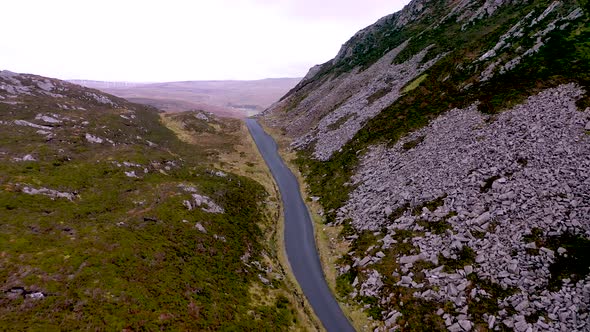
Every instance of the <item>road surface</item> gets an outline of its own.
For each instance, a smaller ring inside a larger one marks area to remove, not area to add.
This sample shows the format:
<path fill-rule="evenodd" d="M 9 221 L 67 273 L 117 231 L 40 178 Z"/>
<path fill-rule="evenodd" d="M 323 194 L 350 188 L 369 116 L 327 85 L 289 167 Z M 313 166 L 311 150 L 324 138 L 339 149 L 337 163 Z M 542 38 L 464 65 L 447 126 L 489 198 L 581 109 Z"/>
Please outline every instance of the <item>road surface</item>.
<path fill-rule="evenodd" d="M 327 331 L 342 332 L 355 331 L 342 311 L 326 283 L 316 247 L 313 226 L 308 210 L 300 194 L 300 189 L 297 179 L 285 164 L 278 153 L 276 144 L 272 137 L 265 133 L 261 126 L 253 119 L 246 119 L 246 123 L 253 138 L 260 152 L 270 169 L 275 180 L 278 185 L 284 208 L 285 226 L 285 232 L 284 236 L 287 256 L 292 270 L 299 284 L 312 307 Z"/>

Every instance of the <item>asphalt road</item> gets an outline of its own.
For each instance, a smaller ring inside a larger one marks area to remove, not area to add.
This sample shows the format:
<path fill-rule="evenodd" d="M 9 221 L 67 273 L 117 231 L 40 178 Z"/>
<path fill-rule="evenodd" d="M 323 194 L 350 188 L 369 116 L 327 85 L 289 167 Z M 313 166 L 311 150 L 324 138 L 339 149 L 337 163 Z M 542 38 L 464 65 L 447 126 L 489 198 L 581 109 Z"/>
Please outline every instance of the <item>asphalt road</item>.
<path fill-rule="evenodd" d="M 299 185 L 296 178 L 283 161 L 278 153 L 276 144 L 272 137 L 265 133 L 261 126 L 253 119 L 246 119 L 246 123 L 253 138 L 259 150 L 270 169 L 275 180 L 278 185 L 284 208 L 285 224 L 285 232 L 284 236 L 287 256 L 292 270 L 299 284 L 308 300 L 327 331 L 336 332 L 355 331 L 342 311 L 326 283 L 315 243 L 313 225 L 308 211 L 300 194 Z"/>

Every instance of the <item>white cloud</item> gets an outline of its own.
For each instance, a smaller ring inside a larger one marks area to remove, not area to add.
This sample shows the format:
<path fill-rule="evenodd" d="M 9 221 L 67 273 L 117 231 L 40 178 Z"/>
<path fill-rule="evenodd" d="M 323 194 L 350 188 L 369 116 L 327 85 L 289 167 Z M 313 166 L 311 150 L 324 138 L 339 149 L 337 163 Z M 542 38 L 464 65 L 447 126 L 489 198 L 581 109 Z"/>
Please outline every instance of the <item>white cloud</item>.
<path fill-rule="evenodd" d="M 405 2 L 378 0 L 325 0 L 321 1 L 301 0 L 170 0 L 166 1 L 142 0 L 107 0 L 99 1 L 53 0 L 20 0 L 3 3 L 0 23 L 3 39 L 0 43 L 0 68 L 61 78 L 80 78 L 106 80 L 151 81 L 213 79 L 254 79 L 268 77 L 303 76 L 311 65 L 324 62 L 335 56 L 340 46 L 357 31 L 381 17 L 400 9 Z"/>

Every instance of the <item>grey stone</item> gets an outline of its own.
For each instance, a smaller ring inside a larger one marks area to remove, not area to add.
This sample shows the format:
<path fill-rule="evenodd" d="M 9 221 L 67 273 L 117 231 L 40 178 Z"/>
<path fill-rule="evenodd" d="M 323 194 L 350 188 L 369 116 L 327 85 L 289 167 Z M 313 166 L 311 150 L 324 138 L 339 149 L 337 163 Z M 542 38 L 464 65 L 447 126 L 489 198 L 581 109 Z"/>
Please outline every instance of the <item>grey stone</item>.
<path fill-rule="evenodd" d="M 484 213 L 477 217 L 474 221 L 475 224 L 481 225 L 489 221 L 491 217 L 491 214 L 488 212 L 484 212 Z"/>
<path fill-rule="evenodd" d="M 558 314 L 558 316 L 560 321 L 566 323 L 568 321 L 570 314 L 568 311 L 563 311 Z"/>
<path fill-rule="evenodd" d="M 485 257 L 482 255 L 477 255 L 475 260 L 477 264 L 478 263 L 480 264 L 483 263 L 485 261 Z"/>
<path fill-rule="evenodd" d="M 487 323 L 488 321 L 488 327 L 489 329 L 493 329 L 495 327 L 496 317 L 494 315 L 490 315 L 488 318 Z"/>
<path fill-rule="evenodd" d="M 460 332 L 464 331 L 461 326 L 457 323 L 454 323 L 448 327 L 448 331 L 451 332 Z"/>
<path fill-rule="evenodd" d="M 88 133 L 86 133 L 85 136 L 86 140 L 91 143 L 101 144 L 105 141 L 101 138 Z"/>
<path fill-rule="evenodd" d="M 337 217 L 337 223 L 351 217 L 353 229 L 358 232 L 387 230 L 382 242 L 383 250 L 395 244 L 391 237 L 397 230 L 424 231 L 416 222 L 418 217 L 409 213 L 395 220 L 389 220 L 385 214 L 409 203 L 415 207 L 445 195 L 443 206 L 420 217 L 428 222 L 437 221 L 443 211 L 456 211 L 459 215 L 446 220 L 452 228 L 441 234 L 425 232 L 403 241 L 414 246 L 418 250 L 398 259 L 405 265 L 414 263 L 418 251 L 429 259 L 441 257 L 456 259 L 459 248 L 470 247 L 476 254 L 475 265 L 478 277 L 505 287 L 514 287 L 519 293 L 499 301 L 517 308 L 521 316 L 539 309 L 545 310 L 556 320 L 563 309 L 590 303 L 590 291 L 587 295 L 570 282 L 559 292 L 538 294 L 546 285 L 550 275 L 549 268 L 556 254 L 548 248 L 540 249 L 540 255 L 531 255 L 524 249 L 537 249 L 535 242 L 526 243 L 522 238 L 534 228 L 543 229 L 548 236 L 558 236 L 569 229 L 584 234 L 588 229 L 582 221 L 588 219 L 588 211 L 584 204 L 590 188 L 587 182 L 590 150 L 582 126 L 588 122 L 588 115 L 577 110 L 576 103 L 583 90 L 573 83 L 544 91 L 529 98 L 520 105 L 495 116 L 493 122 L 486 122 L 487 116 L 481 114 L 474 105 L 461 109 L 453 109 L 432 120 L 429 125 L 410 134 L 391 147 L 383 145 L 372 146 L 358 153 L 360 165 L 350 181 L 352 192 Z M 423 271 L 428 281 L 415 295 L 453 303 L 463 309 L 469 296 L 475 300 L 490 296 L 477 291 L 465 294 L 464 278 L 474 272 L 472 266 L 459 269 L 457 276 L 431 269 Z M 497 316 L 487 315 L 485 319 L 492 328 L 497 328 L 496 319 L 503 320 L 512 328 L 524 328 L 526 323 L 501 311 Z M 566 330 L 575 330 L 583 314 L 569 311 L 568 320 L 561 325 Z M 494 189 L 482 193 L 480 186 L 495 175 L 513 174 L 494 181 Z M 419 137 L 425 137 L 420 144 L 408 151 L 401 145 Z M 326 156 L 331 149 L 321 150 L 330 141 L 320 141 L 318 157 Z M 406 274 L 400 284 L 418 286 Z M 470 236 L 485 229 L 484 238 Z M 329 139 L 333 137 L 312 134 L 312 138 Z M 389 294 L 379 294 L 379 301 L 386 301 Z M 356 253 L 355 260 L 363 258 L 362 253 Z M 402 271 L 410 272 L 409 266 L 402 266 Z M 336 121 L 343 113 L 330 119 Z"/>
<path fill-rule="evenodd" d="M 409 264 L 414 263 L 419 260 L 422 259 L 422 255 L 415 255 L 411 256 L 403 256 L 398 259 L 398 262 L 401 264 Z"/>
<path fill-rule="evenodd" d="M 528 308 L 529 306 L 529 302 L 526 300 L 524 300 L 518 304 L 515 308 L 516 311 L 520 312 Z"/>
<path fill-rule="evenodd" d="M 413 281 L 411 277 L 407 276 L 402 276 L 401 281 L 402 284 L 407 285 L 412 284 Z"/>
<path fill-rule="evenodd" d="M 35 118 L 36 120 L 40 120 L 46 123 L 53 124 L 58 124 L 64 122 L 54 117 L 41 114 L 38 114 Z"/>
<path fill-rule="evenodd" d="M 554 258 L 555 255 L 553 250 L 543 247 L 539 249 L 541 250 L 541 251 L 547 254 L 550 258 Z"/>
<path fill-rule="evenodd" d="M 468 265 L 464 267 L 464 269 L 466 276 L 471 274 L 472 272 L 473 274 L 473 267 L 470 265 Z"/>
<path fill-rule="evenodd" d="M 459 324 L 463 330 L 464 331 L 471 331 L 471 330 L 473 327 L 473 323 L 471 321 L 467 320 L 459 320 Z"/>
<path fill-rule="evenodd" d="M 41 299 L 45 298 L 45 294 L 41 292 L 32 292 L 34 293 L 27 294 L 27 297 L 35 299 Z"/>
<path fill-rule="evenodd" d="M 259 279 L 263 284 L 268 285 L 270 284 L 270 280 L 269 280 L 261 275 L 262 274 L 258 274 Z"/>
<path fill-rule="evenodd" d="M 366 256 L 368 257 L 365 257 L 361 260 L 359 261 L 357 265 L 361 267 L 364 267 L 371 262 L 371 256 Z"/>
<path fill-rule="evenodd" d="M 464 282 L 458 285 L 457 288 L 458 291 L 464 291 L 466 289 L 470 282 L 469 281 L 465 281 L 467 282 Z"/>
<path fill-rule="evenodd" d="M 392 208 L 390 206 L 386 206 L 384 209 L 384 211 L 385 215 L 389 217 L 393 212 Z"/>
<path fill-rule="evenodd" d="M 509 273 L 516 274 L 518 271 L 518 265 L 516 264 L 509 264 L 507 268 Z"/>
<path fill-rule="evenodd" d="M 390 327 L 394 325 L 399 317 L 403 316 L 402 315 L 400 312 L 394 311 L 394 313 L 385 321 L 385 325 L 388 327 Z"/>
<path fill-rule="evenodd" d="M 525 332 L 528 330 L 529 326 L 527 322 L 525 321 L 518 321 L 514 323 L 514 327 L 515 331 L 521 332 Z"/>
<path fill-rule="evenodd" d="M 42 195 L 47 196 L 51 198 L 64 198 L 73 201 L 76 196 L 76 195 L 71 193 L 61 192 L 56 190 L 45 188 L 39 188 L 41 189 L 34 188 L 27 186 L 25 186 L 20 190 L 24 193 L 30 195 Z"/>
<path fill-rule="evenodd" d="M 207 232 L 203 225 L 200 223 L 196 223 L 195 228 L 196 228 L 201 232 L 206 234 Z"/>

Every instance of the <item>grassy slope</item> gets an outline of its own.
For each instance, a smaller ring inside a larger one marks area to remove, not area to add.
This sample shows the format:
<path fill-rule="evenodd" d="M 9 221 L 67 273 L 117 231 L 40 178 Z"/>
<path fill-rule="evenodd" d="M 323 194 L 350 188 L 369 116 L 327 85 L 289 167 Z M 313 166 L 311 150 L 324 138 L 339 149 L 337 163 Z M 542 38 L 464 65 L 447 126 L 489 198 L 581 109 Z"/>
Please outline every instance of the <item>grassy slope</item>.
<path fill-rule="evenodd" d="M 48 142 L 32 128 L 3 123 L 0 135 L 0 281 L 2 292 L 18 287 L 47 294 L 44 299 L 10 298 L 7 293 L 0 293 L 0 327 L 8 327 L 12 330 L 265 330 L 287 329 L 297 321 L 297 313 L 284 283 L 272 273 L 266 274 L 254 262 L 259 261 L 263 270 L 265 246 L 260 225 L 271 223 L 263 205 L 268 195 L 262 186 L 249 178 L 233 174 L 223 177 L 212 174 L 210 165 L 217 160 L 219 152 L 232 152 L 234 141 L 222 140 L 206 147 L 181 142 L 173 132 L 160 123 L 160 116 L 155 111 L 126 104 L 135 111 L 136 119 L 132 121 L 121 119 L 120 114 L 129 114 L 126 109 L 93 108 L 87 105 L 87 110 L 58 110 L 51 99 L 29 98 L 19 105 L 0 104 L 0 120 L 7 121 L 18 119 L 34 122 L 35 114 L 51 112 L 74 119 L 53 129 L 56 137 Z M 191 198 L 178 184 L 190 184 L 222 206 L 226 213 L 213 214 L 197 209 L 190 211 L 183 206 L 183 200 Z M 77 193 L 73 200 L 22 193 L 23 185 Z M 253 301 L 250 288 L 252 284 L 276 293 L 268 302 Z M 84 137 L 87 132 L 114 141 L 117 145 L 89 143 Z M 38 160 L 20 162 L 12 159 L 30 153 Z M 198 221 L 207 229 L 206 235 L 194 227 Z M 261 284 L 258 273 L 271 281 L 269 286 Z M 117 166 L 125 161 L 141 165 L 137 167 Z M 135 170 L 138 178 L 127 177 L 124 172 Z M 249 252 L 248 265 L 240 259 Z M 84 120 L 90 121 L 86 127 L 79 124 Z"/>

